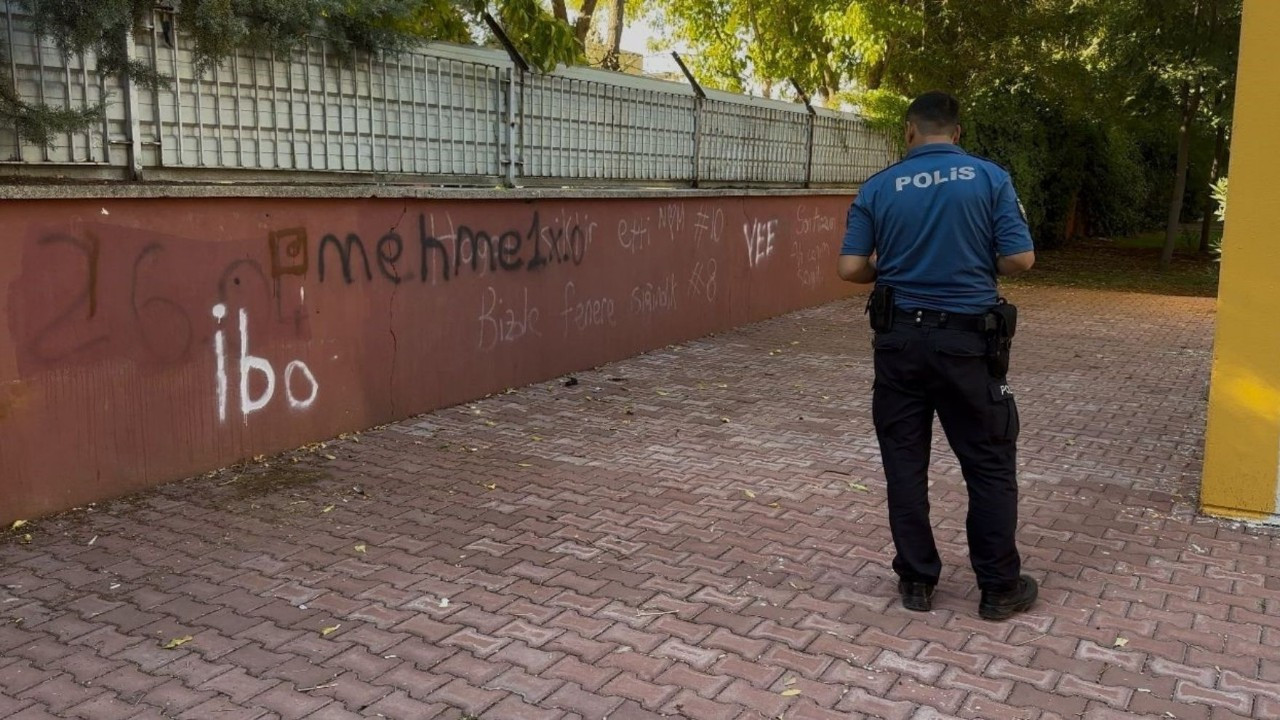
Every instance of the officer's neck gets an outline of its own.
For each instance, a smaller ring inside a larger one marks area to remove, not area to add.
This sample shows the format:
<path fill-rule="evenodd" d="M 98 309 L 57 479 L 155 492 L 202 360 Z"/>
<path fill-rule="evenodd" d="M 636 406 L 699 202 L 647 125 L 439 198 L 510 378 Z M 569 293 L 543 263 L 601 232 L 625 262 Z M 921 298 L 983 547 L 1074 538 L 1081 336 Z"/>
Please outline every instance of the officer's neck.
<path fill-rule="evenodd" d="M 951 134 L 940 134 L 938 135 L 916 135 L 908 144 L 908 150 L 912 150 L 926 145 L 935 144 L 946 144 L 951 145 L 955 144 Z"/>

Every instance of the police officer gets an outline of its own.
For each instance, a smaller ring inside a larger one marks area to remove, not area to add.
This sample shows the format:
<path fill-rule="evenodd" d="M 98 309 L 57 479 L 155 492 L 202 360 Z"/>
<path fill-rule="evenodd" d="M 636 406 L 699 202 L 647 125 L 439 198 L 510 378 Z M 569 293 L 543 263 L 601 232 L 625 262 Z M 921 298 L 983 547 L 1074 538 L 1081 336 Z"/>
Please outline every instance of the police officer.
<path fill-rule="evenodd" d="M 969 497 L 967 528 L 971 563 L 981 590 L 980 616 L 999 621 L 1029 608 L 1038 596 L 1035 580 L 1020 573 L 1021 560 L 1014 540 L 1017 519 L 1016 442 L 1020 425 L 1013 393 L 1004 377 L 994 376 L 988 361 L 987 313 L 998 303 L 997 276 L 1026 272 L 1034 262 L 1033 242 L 1008 172 L 994 164 L 965 152 L 956 145 L 961 133 L 958 100 L 943 92 L 929 92 L 912 101 L 906 116 L 906 158 L 865 182 L 851 207 L 838 270 L 842 279 L 856 283 L 876 283 L 879 298 L 890 292 L 894 303 L 874 340 L 873 416 L 887 481 L 890 524 L 896 551 L 893 563 L 904 608 L 929 612 L 942 568 L 929 517 L 928 474 L 933 418 L 936 413 L 961 466 Z"/>

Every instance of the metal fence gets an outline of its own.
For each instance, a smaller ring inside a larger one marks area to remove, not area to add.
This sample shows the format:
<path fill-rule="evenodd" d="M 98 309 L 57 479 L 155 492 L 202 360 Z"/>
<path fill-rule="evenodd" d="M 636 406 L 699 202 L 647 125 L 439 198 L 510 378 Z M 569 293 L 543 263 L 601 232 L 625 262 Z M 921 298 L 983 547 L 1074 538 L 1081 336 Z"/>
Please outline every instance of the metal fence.
<path fill-rule="evenodd" d="M 567 68 L 548 75 L 523 71 L 502 51 L 431 43 L 415 53 L 359 59 L 337 56 L 317 40 L 286 58 L 242 52 L 207 73 L 197 73 L 179 15 L 157 9 L 149 26 L 137 29 L 129 45 L 132 56 L 170 78 L 167 86 L 154 90 L 97 72 L 94 57 L 63 57 L 50 41 L 36 37 L 17 3 L 5 1 L 4 18 L 10 80 L 19 98 L 65 109 L 104 105 L 103 123 L 86 131 L 61 135 L 46 147 L 21 139 L 13 126 L 0 126 L 0 174 L 189 181 L 243 179 L 293 181 L 317 178 L 472 185 L 621 184 L 669 186 L 844 186 L 858 184 L 894 160 L 892 143 L 854 115 L 813 109 L 805 105 L 701 90 L 691 85 L 584 68 Z"/>

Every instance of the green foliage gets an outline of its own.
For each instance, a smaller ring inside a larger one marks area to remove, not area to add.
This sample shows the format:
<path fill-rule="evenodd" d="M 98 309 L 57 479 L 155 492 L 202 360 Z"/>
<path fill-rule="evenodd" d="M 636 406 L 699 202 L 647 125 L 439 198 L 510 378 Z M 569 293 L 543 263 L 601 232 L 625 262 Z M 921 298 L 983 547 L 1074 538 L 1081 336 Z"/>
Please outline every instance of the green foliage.
<path fill-rule="evenodd" d="M 19 5 L 31 15 L 34 29 L 37 35 L 50 38 L 64 55 L 92 52 L 97 55 L 99 68 L 105 73 L 126 76 L 135 81 L 154 88 L 165 84 L 164 78 L 142 62 L 128 60 L 127 44 L 137 20 L 154 6 L 154 0 L 19 0 Z"/>
<path fill-rule="evenodd" d="M 1211 188 L 1211 197 L 1217 203 L 1217 207 L 1214 212 L 1219 221 L 1225 221 L 1227 209 L 1228 185 L 1228 177 L 1221 177 Z"/>
<path fill-rule="evenodd" d="M 530 63 L 544 72 L 552 70 L 559 64 L 571 65 L 581 60 L 582 52 L 571 27 L 565 23 L 559 22 L 536 0 L 505 0 L 499 7 L 498 19 L 512 41 Z"/>
<path fill-rule="evenodd" d="M 310 38 L 324 39 L 340 54 L 348 55 L 398 52 L 421 40 L 471 41 L 468 14 L 474 15 L 484 8 L 479 5 L 439 0 L 184 0 L 180 10 L 183 27 L 195 41 L 194 56 L 199 70 L 208 70 L 241 48 L 287 56 Z"/>
<path fill-rule="evenodd" d="M 768 86 L 792 77 L 832 103 L 854 106 L 879 128 L 900 129 L 907 100 L 924 91 L 942 89 L 958 95 L 964 108 L 965 147 L 1010 169 L 1040 246 L 1055 246 L 1081 234 L 1116 235 L 1160 224 L 1168 212 L 1184 93 L 1198 95 L 1200 121 L 1229 122 L 1241 1 L 1237 0 L 821 0 L 761 3 L 756 0 L 651 0 L 649 13 L 666 41 L 690 46 L 694 69 L 709 85 L 737 90 Z M 1211 138 L 1197 132 L 1191 159 L 1194 177 L 1207 177 Z M 1202 192 L 1190 191 L 1194 208 L 1203 204 Z M 795 6 L 805 6 L 805 21 L 796 20 Z"/>
<path fill-rule="evenodd" d="M 399 52 L 421 41 L 474 42 L 481 14 L 490 8 L 486 0 L 178 0 L 181 31 L 193 40 L 193 57 L 198 72 L 208 71 L 242 48 L 286 58 L 313 37 L 324 40 L 342 56 Z M 153 88 L 165 85 L 169 81 L 146 64 L 128 59 L 127 45 L 135 28 L 150 18 L 156 0 L 18 0 L 23 10 L 30 14 L 36 34 L 51 39 L 65 56 L 93 52 L 103 73 L 120 76 Z M 496 0 L 493 9 L 525 57 L 536 67 L 547 72 L 559 63 L 572 64 L 580 59 L 580 48 L 570 27 L 552 16 L 537 0 Z M 84 129 L 101 118 L 102 107 L 70 111 L 27 103 L 9 91 L 0 97 L 0 117 L 14 123 L 21 137 L 38 144 L 47 144 L 59 133 Z M 0 87 L 11 85 L 0 78 Z"/>
<path fill-rule="evenodd" d="M 51 145 L 56 135 L 80 130 L 102 119 L 102 107 L 97 105 L 82 109 L 69 109 L 55 108 L 45 105 L 27 103 L 18 98 L 8 83 L 0 83 L 0 116 L 12 123 L 19 137 L 38 145 Z"/>

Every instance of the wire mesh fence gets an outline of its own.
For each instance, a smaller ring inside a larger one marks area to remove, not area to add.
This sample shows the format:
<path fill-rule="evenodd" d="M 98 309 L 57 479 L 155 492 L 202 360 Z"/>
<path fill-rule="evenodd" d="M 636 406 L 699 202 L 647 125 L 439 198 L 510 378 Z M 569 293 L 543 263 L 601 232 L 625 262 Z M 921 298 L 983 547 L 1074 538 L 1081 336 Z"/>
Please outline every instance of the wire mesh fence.
<path fill-rule="evenodd" d="M 0 172 L 193 181 L 245 178 L 299 182 L 325 172 L 348 179 L 474 185 L 574 184 L 789 186 L 858 184 L 893 160 L 890 140 L 853 114 L 811 110 L 805 105 L 720 93 L 705 97 L 689 85 L 586 68 L 567 68 L 547 75 L 522 71 L 502 51 L 431 43 L 416 52 L 376 57 L 339 56 L 317 39 L 286 57 L 243 51 L 202 73 L 195 65 L 190 38 L 183 34 L 180 15 L 161 9 L 128 40 L 131 56 L 168 78 L 164 85 L 153 89 L 98 71 L 94 57 L 63 56 L 51 41 L 35 36 L 19 5 L 5 0 L 4 31 L 10 88 L 25 102 L 67 109 L 102 106 L 102 120 L 86 130 L 59 134 L 43 145 L 24 137 L 16 123 L 0 124 Z"/>

